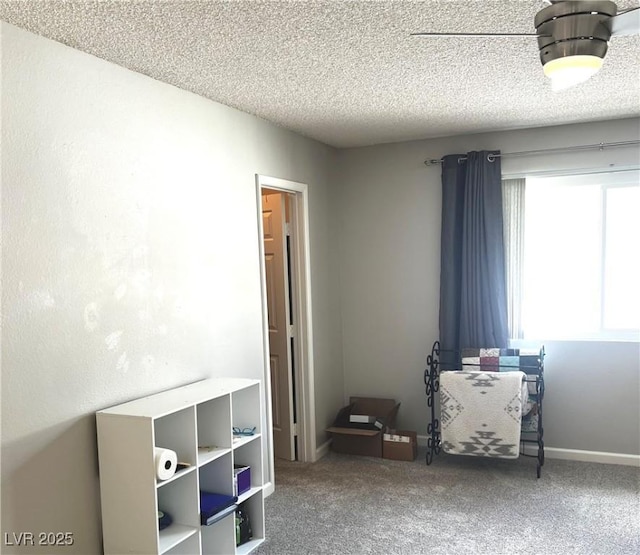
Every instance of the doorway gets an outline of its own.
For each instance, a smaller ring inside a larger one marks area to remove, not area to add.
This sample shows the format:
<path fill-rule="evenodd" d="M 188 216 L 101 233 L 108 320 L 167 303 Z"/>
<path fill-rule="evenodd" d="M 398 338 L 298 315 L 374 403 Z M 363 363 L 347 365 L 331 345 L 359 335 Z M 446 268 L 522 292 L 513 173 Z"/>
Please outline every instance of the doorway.
<path fill-rule="evenodd" d="M 308 217 L 308 194 L 306 185 L 281 179 L 256 175 L 260 245 L 260 265 L 262 285 L 263 334 L 265 354 L 264 384 L 267 425 L 266 443 L 269 461 L 265 479 L 268 494 L 273 491 L 274 471 L 274 458 L 311 462 L 315 461 L 315 415 L 313 389 L 313 372 Z"/>

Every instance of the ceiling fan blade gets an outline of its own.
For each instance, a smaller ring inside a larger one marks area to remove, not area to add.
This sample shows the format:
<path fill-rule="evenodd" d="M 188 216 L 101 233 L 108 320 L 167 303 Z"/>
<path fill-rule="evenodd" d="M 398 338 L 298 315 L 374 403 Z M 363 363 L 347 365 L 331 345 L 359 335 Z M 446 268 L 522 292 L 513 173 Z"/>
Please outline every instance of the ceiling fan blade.
<path fill-rule="evenodd" d="M 609 19 L 607 23 L 611 31 L 611 36 L 624 36 L 640 34 L 640 8 L 636 8 L 619 14 Z"/>
<path fill-rule="evenodd" d="M 425 32 L 423 33 L 411 33 L 411 36 L 432 37 L 494 37 L 535 37 L 539 36 L 535 33 L 431 33 Z"/>

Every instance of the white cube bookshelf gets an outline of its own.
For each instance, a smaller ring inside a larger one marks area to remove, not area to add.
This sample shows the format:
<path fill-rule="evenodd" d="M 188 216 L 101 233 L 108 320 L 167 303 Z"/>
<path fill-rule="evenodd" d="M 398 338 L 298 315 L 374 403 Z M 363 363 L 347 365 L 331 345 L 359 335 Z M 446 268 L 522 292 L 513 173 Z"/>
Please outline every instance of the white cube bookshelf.
<path fill-rule="evenodd" d="M 205 380 L 96 412 L 97 425 L 103 531 L 104 554 L 176 555 L 235 554 L 249 553 L 264 541 L 264 497 L 261 384 L 259 380 L 214 378 Z M 238 497 L 238 502 L 249 515 L 254 539 L 239 546 L 235 546 L 235 523 L 233 513 L 208 527 L 200 524 L 200 490 L 233 495 L 234 464 L 250 466 L 251 489 Z M 165 481 L 155 479 L 154 447 L 166 448 L 176 452 L 178 461 L 189 465 Z M 174 522 L 159 532 L 157 514 L 159 509 L 169 514 Z M 256 429 L 253 435 L 233 438 L 232 427 Z"/>

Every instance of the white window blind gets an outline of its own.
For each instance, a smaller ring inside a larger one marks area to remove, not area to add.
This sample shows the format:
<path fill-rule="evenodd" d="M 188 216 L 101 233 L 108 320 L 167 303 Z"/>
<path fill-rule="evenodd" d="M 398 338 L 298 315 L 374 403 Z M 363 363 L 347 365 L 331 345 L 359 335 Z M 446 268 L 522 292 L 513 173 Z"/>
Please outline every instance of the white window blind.
<path fill-rule="evenodd" d="M 524 262 L 525 196 L 525 178 L 502 180 L 503 204 L 503 215 L 506 285 L 509 337 L 514 338 L 523 338 L 522 317 L 522 291 Z"/>

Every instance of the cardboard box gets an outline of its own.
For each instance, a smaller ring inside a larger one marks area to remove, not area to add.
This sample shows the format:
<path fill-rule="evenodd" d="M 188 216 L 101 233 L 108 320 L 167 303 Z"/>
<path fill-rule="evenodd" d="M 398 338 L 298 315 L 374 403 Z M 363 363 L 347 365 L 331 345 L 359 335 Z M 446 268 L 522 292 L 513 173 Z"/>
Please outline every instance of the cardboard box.
<path fill-rule="evenodd" d="M 388 427 L 393 428 L 400 404 L 391 399 L 387 399 L 360 397 L 350 397 L 350 404 L 339 411 L 333 426 L 327 429 L 332 438 L 331 449 L 337 452 L 356 455 L 382 457 L 382 434 Z M 366 422 L 351 422 L 351 415 L 367 416 Z"/>
<path fill-rule="evenodd" d="M 250 466 L 234 465 L 234 480 L 233 484 L 234 490 L 234 495 L 239 496 L 246 492 L 250 490 L 251 486 Z"/>
<path fill-rule="evenodd" d="M 417 455 L 417 433 L 414 431 L 404 431 L 388 430 L 388 433 L 383 434 L 383 458 L 395 460 L 412 461 L 416 459 Z"/>

